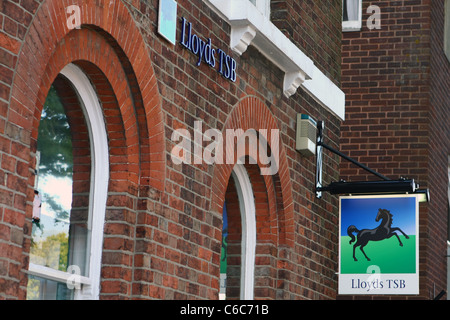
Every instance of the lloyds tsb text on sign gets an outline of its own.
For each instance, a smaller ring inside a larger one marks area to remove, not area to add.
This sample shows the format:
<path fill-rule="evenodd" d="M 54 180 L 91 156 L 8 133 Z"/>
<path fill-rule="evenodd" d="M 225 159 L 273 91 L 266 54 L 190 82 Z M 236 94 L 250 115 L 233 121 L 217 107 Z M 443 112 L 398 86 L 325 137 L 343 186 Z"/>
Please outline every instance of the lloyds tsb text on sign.
<path fill-rule="evenodd" d="M 206 41 L 203 40 L 198 36 L 192 32 L 192 23 L 189 22 L 182 16 L 181 44 L 182 45 L 193 53 L 198 56 L 197 66 L 200 66 L 203 61 L 213 68 L 216 68 L 216 60 L 218 57 L 218 72 L 226 78 L 234 82 L 236 81 L 236 69 L 237 65 L 235 60 L 227 54 L 222 49 L 216 49 L 212 47 L 210 38 Z"/>

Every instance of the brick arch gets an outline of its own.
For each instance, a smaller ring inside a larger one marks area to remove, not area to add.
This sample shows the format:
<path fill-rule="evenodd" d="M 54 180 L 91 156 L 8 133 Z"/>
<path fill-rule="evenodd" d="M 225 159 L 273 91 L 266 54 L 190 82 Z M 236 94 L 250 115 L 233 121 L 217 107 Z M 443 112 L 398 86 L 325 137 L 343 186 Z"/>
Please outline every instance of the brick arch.
<path fill-rule="evenodd" d="M 55 49 L 43 74 L 38 99 L 36 103 L 36 111 L 31 130 L 32 140 L 37 140 L 37 132 L 40 119 L 40 115 L 48 90 L 64 66 L 71 62 L 80 67 L 90 80 L 97 94 L 102 106 L 108 138 L 109 148 L 109 166 L 110 170 L 109 189 L 110 194 L 107 201 L 107 214 L 110 218 L 105 221 L 103 253 L 106 257 L 119 246 L 128 247 L 133 235 L 126 234 L 118 236 L 124 223 L 128 221 L 130 212 L 136 209 L 133 203 L 133 197 L 137 196 L 140 179 L 140 143 L 146 139 L 139 131 L 136 118 L 139 113 L 134 109 L 131 90 L 127 85 L 127 77 L 118 56 L 107 40 L 97 32 L 89 29 L 73 30 L 65 36 Z M 106 275 L 102 277 L 102 287 L 105 292 L 120 294 L 127 296 L 131 294 L 131 286 L 126 285 L 117 287 L 112 284 L 117 279 L 105 271 Z M 90 50 L 85 49 L 85 43 L 96 43 Z M 115 255 L 122 255 L 126 258 L 127 252 Z M 121 207 L 127 209 L 115 209 L 115 207 Z"/>
<path fill-rule="evenodd" d="M 22 128 L 35 128 L 49 87 L 59 71 L 68 63 L 78 60 L 90 61 L 106 75 L 117 96 L 127 133 L 127 141 L 132 147 L 129 152 L 129 177 L 133 182 L 151 186 L 163 192 L 165 177 L 165 157 L 163 115 L 157 83 L 149 53 L 138 29 L 125 5 L 120 1 L 111 2 L 106 0 L 92 1 L 73 0 L 71 4 L 80 6 L 82 28 L 71 30 L 67 27 L 66 5 L 58 0 L 46 0 L 40 6 L 29 28 L 20 52 L 12 91 L 8 121 Z M 137 111 L 139 128 L 146 128 L 145 135 L 137 133 L 138 128 L 132 128 L 136 120 L 135 110 L 132 110 L 136 99 L 136 92 L 139 92 L 137 105 L 142 105 L 142 111 Z M 135 88 L 126 87 L 126 81 L 131 72 L 133 75 Z M 141 161 L 144 165 L 139 168 L 139 153 L 149 158 Z M 130 62 L 127 68 L 123 69 L 124 61 Z M 37 132 L 33 132 L 31 138 L 36 139 Z M 95 29 L 103 32 L 96 32 L 84 28 Z M 111 39 L 106 39 L 105 35 L 109 35 Z M 113 48 L 112 43 L 116 44 L 117 48 Z M 118 48 L 123 55 L 118 55 Z"/>
<path fill-rule="evenodd" d="M 42 110 L 43 102 L 50 87 L 62 68 L 69 63 L 73 63 L 79 66 L 91 80 L 102 104 L 110 143 L 111 179 L 115 183 L 110 186 L 110 191 L 127 191 L 119 189 L 121 180 L 131 182 L 136 188 L 139 181 L 140 168 L 139 163 L 139 133 L 135 121 L 131 91 L 122 85 L 125 81 L 126 77 L 117 57 L 111 47 L 107 44 L 106 40 L 93 31 L 85 29 L 71 31 L 56 48 L 43 75 L 39 93 L 40 98 L 36 104 L 37 113 L 33 120 L 32 131 L 32 139 L 37 139 L 37 129 L 39 125 L 40 117 L 39 110 Z M 85 50 L 80 44 L 88 42 L 96 43 L 99 52 Z M 121 82 L 113 80 L 116 78 L 125 80 Z M 126 169 L 118 170 L 119 166 Z"/>
<path fill-rule="evenodd" d="M 294 243 L 294 219 L 292 187 L 290 179 L 289 170 L 285 150 L 280 140 L 279 151 L 279 156 L 278 173 L 273 176 L 263 176 L 264 181 L 268 196 L 268 206 L 270 210 L 268 216 L 272 222 L 271 227 L 277 235 L 277 245 L 287 245 L 292 247 Z M 244 132 L 249 129 L 253 129 L 258 130 L 262 129 L 273 130 L 278 130 L 277 122 L 267 106 L 259 99 L 255 97 L 247 97 L 243 99 L 234 107 L 227 120 L 222 131 L 225 138 L 227 129 L 242 129 Z M 212 184 L 211 210 L 221 216 L 223 205 L 228 184 L 234 164 L 216 164 Z M 261 167 L 259 161 L 257 166 Z"/>

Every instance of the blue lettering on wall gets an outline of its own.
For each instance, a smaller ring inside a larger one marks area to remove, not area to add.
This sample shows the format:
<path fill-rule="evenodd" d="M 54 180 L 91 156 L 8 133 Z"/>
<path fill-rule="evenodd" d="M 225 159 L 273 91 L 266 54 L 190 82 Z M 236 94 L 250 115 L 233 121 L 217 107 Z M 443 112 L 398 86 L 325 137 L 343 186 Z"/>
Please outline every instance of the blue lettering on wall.
<path fill-rule="evenodd" d="M 192 31 L 192 23 L 188 22 L 183 16 L 181 20 L 182 26 L 180 44 L 193 53 L 198 56 L 197 66 L 200 66 L 203 61 L 210 66 L 214 68 L 216 67 L 216 53 L 218 53 L 218 63 L 219 61 L 218 72 L 224 77 L 234 82 L 236 81 L 236 71 L 237 65 L 236 60 L 220 49 L 215 49 L 212 47 L 210 38 L 206 41 L 203 40 Z"/>

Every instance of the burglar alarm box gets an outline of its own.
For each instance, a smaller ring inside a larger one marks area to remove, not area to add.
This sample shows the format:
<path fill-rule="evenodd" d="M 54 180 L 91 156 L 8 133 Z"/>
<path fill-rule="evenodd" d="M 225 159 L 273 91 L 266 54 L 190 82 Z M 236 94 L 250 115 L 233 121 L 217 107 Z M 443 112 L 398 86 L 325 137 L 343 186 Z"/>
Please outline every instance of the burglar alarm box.
<path fill-rule="evenodd" d="M 297 114 L 297 119 L 296 142 L 296 150 L 300 152 L 303 156 L 311 156 L 315 154 L 316 146 L 316 138 L 317 122 L 308 115 L 304 114 Z"/>

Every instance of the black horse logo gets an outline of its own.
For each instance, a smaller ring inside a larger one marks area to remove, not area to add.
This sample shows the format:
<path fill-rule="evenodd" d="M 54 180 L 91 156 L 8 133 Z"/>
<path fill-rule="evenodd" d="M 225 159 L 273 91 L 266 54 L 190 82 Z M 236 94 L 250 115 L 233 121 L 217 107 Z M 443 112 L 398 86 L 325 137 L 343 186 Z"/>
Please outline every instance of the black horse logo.
<path fill-rule="evenodd" d="M 377 228 L 373 229 L 368 229 L 358 230 L 353 224 L 347 228 L 347 233 L 351 238 L 349 244 L 351 244 L 356 240 L 356 242 L 353 246 L 353 257 L 356 262 L 355 249 L 359 246 L 361 251 L 364 255 L 368 261 L 370 261 L 363 249 L 368 243 L 370 241 L 379 241 L 390 238 L 395 235 L 397 238 L 401 247 L 403 244 L 395 231 L 399 231 L 409 240 L 409 236 L 404 233 L 401 229 L 397 227 L 393 228 L 391 227 L 393 219 L 392 220 L 393 215 L 391 214 L 389 210 L 383 209 L 379 209 L 378 213 L 375 220 L 377 222 L 381 220 L 380 224 Z M 357 240 L 352 233 L 357 232 Z"/>

